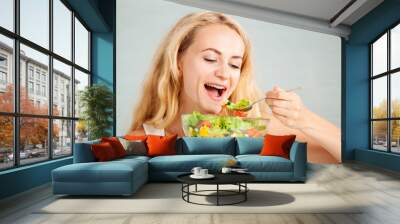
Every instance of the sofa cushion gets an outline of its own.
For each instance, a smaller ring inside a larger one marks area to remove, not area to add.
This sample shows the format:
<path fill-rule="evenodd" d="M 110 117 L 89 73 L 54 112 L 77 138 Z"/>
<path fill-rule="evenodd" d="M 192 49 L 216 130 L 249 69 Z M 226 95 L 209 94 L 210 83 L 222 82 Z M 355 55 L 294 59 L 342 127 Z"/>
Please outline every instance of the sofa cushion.
<path fill-rule="evenodd" d="M 114 151 L 117 158 L 121 158 L 125 156 L 126 156 L 126 152 L 123 146 L 117 137 L 103 137 L 102 139 L 101 137 L 101 142 L 106 142 L 110 143 Z"/>
<path fill-rule="evenodd" d="M 133 173 L 137 172 L 135 173 L 143 172 L 143 176 L 148 174 L 143 171 L 148 169 L 143 168 L 147 166 L 146 162 L 139 159 L 130 159 L 129 162 L 126 158 L 121 160 L 117 160 L 105 162 L 101 162 L 81 163 L 72 164 L 60 167 L 52 171 L 53 181 L 64 182 L 128 182 L 132 181 Z"/>
<path fill-rule="evenodd" d="M 130 155 L 138 155 L 143 156 L 147 155 L 147 152 L 146 143 L 141 140 L 128 140 L 123 138 L 119 138 L 120 141 L 123 146 L 127 156 Z"/>
<path fill-rule="evenodd" d="M 272 156 L 249 155 L 239 155 L 235 157 L 238 161 L 241 168 L 247 168 L 249 172 L 292 172 L 293 170 L 293 163 L 289 160 L 282 157 Z"/>
<path fill-rule="evenodd" d="M 147 137 L 146 142 L 148 150 L 148 154 L 147 155 L 152 157 L 156 156 L 171 155 L 175 155 L 176 153 L 176 144 L 177 134 L 173 135 L 165 136 L 160 136 L 150 135 Z"/>
<path fill-rule="evenodd" d="M 145 142 L 147 138 L 147 136 L 145 135 L 126 135 L 122 137 L 127 140 L 138 140 L 143 141 Z"/>
<path fill-rule="evenodd" d="M 286 135 L 278 136 L 274 135 L 266 134 L 264 140 L 264 144 L 262 149 L 261 150 L 260 155 L 265 156 L 278 156 L 283 157 L 287 159 L 290 159 L 290 150 L 293 143 L 295 141 L 296 135 Z"/>
<path fill-rule="evenodd" d="M 212 172 L 218 171 L 226 164 L 229 159 L 236 159 L 230 155 L 223 155 L 207 154 L 205 155 L 184 155 L 164 156 L 154 157 L 149 160 L 149 170 L 153 172 L 156 171 L 171 172 L 169 171 L 180 172 L 191 172 L 192 167 L 202 167 L 208 169 Z"/>
<path fill-rule="evenodd" d="M 177 154 L 193 155 L 206 154 L 216 154 L 235 155 L 235 139 L 230 137 L 220 138 L 215 138 L 193 137 L 183 137 L 182 139 L 181 146 L 180 150 L 182 151 Z"/>
<path fill-rule="evenodd" d="M 263 146 L 264 140 L 264 138 L 254 138 L 244 137 L 235 138 L 237 142 L 236 155 L 251 154 L 259 154 Z"/>
<path fill-rule="evenodd" d="M 93 144 L 91 145 L 91 149 L 96 159 L 96 161 L 100 161 L 100 162 L 113 160 L 117 158 L 118 158 L 115 151 L 112 146 L 109 142 L 104 142 L 97 144 Z"/>

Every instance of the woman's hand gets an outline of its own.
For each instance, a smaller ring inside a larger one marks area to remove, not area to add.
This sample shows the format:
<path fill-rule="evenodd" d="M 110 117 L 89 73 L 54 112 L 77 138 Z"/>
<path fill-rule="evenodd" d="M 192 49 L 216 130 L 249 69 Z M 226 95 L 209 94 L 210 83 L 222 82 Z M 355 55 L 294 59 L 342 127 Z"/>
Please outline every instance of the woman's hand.
<path fill-rule="evenodd" d="M 272 99 L 266 99 L 266 102 L 270 107 L 274 116 L 282 123 L 287 126 L 291 128 L 299 129 L 301 130 L 307 128 L 309 124 L 309 119 L 308 112 L 307 108 L 304 107 L 301 99 L 296 93 L 283 90 L 280 88 L 275 86 L 272 90 L 267 92 L 266 95 L 267 98 L 274 98 Z"/>
<path fill-rule="evenodd" d="M 311 139 L 324 148 L 339 162 L 341 161 L 341 136 L 340 129 L 333 124 L 309 110 L 304 106 L 300 97 L 295 93 L 282 90 L 278 87 L 274 87 L 272 90 L 266 93 L 266 97 L 276 99 L 267 99 L 266 102 L 270 107 L 274 116 L 283 124 L 288 127 L 296 129 L 305 134 L 307 139 Z"/>

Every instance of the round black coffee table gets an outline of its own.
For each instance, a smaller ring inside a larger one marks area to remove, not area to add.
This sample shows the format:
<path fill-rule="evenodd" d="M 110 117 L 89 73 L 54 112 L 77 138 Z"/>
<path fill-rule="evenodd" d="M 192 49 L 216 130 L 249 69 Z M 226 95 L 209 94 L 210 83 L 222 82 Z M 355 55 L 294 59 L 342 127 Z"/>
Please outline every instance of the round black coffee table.
<path fill-rule="evenodd" d="M 181 189 L 182 193 L 182 199 L 187 202 L 190 203 L 202 205 L 217 205 L 217 206 L 238 204 L 247 200 L 247 193 L 249 190 L 246 184 L 255 180 L 255 177 L 253 175 L 246 173 L 226 173 L 228 174 L 217 173 L 213 174 L 215 177 L 211 179 L 194 179 L 190 177 L 191 173 L 186 174 L 178 175 L 177 180 L 183 184 Z M 216 204 L 207 204 L 197 203 L 189 200 L 191 195 L 193 196 L 216 197 Z M 241 196 L 239 200 L 229 203 L 220 203 L 221 197 L 229 197 L 232 196 Z M 216 190 L 198 190 L 196 185 L 216 185 Z M 238 190 L 226 190 L 220 189 L 220 185 L 234 185 L 238 186 Z M 190 191 L 190 186 L 195 185 L 195 191 Z M 215 192 L 215 194 L 206 194 L 204 193 Z"/>

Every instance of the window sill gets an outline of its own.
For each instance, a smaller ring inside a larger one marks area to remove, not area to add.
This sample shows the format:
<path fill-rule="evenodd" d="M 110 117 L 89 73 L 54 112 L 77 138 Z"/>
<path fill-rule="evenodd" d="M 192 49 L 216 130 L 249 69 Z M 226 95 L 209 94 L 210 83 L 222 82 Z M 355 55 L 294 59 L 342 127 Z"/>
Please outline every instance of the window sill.
<path fill-rule="evenodd" d="M 33 168 L 38 167 L 45 165 L 46 165 L 63 161 L 68 160 L 73 158 L 73 156 L 67 156 L 69 157 L 64 157 L 62 158 L 45 161 L 29 165 L 25 165 L 21 167 L 13 168 L 8 169 L 3 171 L 0 171 L 0 177 L 1 175 L 5 175 L 7 174 L 21 171 Z"/>
<path fill-rule="evenodd" d="M 390 153 L 382 151 L 367 149 L 362 149 L 358 148 L 356 149 L 355 150 L 355 160 L 358 161 L 383 168 L 398 172 L 400 172 L 400 166 L 397 164 L 400 164 L 400 154 Z"/>

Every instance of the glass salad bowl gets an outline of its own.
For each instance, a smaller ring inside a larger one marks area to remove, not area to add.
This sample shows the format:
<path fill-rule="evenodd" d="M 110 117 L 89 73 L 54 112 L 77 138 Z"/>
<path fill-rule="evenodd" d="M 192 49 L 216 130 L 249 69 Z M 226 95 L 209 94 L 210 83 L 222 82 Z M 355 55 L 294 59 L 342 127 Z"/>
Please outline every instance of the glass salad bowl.
<path fill-rule="evenodd" d="M 202 114 L 198 112 L 194 112 L 191 114 L 186 114 L 182 115 L 182 123 L 183 129 L 185 136 L 192 137 L 261 137 L 265 135 L 267 130 L 267 125 L 270 119 L 262 118 L 251 118 L 234 116 L 218 115 Z"/>

